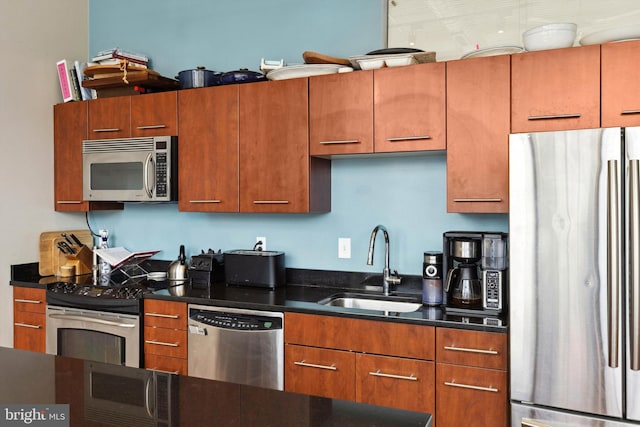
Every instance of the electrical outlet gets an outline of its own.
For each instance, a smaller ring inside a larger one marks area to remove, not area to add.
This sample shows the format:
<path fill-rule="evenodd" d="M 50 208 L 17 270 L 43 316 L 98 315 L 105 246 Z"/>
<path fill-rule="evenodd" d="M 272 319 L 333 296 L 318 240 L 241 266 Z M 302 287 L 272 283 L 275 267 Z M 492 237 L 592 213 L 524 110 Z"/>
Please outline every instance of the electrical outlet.
<path fill-rule="evenodd" d="M 338 241 L 338 258 L 349 259 L 351 258 L 351 239 L 349 238 L 339 238 Z"/>
<path fill-rule="evenodd" d="M 266 237 L 261 236 L 257 236 L 259 237 L 256 237 L 256 244 L 255 249 L 258 250 L 265 251 L 267 250 L 267 246 Z"/>

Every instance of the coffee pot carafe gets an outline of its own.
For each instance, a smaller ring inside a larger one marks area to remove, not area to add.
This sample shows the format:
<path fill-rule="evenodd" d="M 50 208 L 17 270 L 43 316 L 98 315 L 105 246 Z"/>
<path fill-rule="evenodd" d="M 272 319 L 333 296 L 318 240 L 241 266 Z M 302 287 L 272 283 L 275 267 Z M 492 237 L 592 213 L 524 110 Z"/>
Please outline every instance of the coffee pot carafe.
<path fill-rule="evenodd" d="M 461 308 L 478 309 L 482 307 L 482 288 L 480 278 L 478 277 L 477 266 L 474 264 L 459 264 L 458 266 L 449 270 L 446 283 L 445 292 L 448 292 L 450 297 L 449 304 Z"/>

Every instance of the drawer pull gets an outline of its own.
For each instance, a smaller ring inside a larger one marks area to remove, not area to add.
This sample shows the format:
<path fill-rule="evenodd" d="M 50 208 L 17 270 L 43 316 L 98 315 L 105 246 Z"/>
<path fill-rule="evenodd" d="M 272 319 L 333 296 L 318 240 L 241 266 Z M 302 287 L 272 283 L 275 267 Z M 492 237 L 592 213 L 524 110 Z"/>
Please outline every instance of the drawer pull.
<path fill-rule="evenodd" d="M 490 350 L 479 349 L 469 348 L 450 346 L 444 346 L 444 349 L 447 350 L 463 352 L 476 353 L 492 355 L 498 355 L 498 351 L 489 349 Z"/>
<path fill-rule="evenodd" d="M 73 201 L 61 200 L 63 201 L 58 201 L 55 203 L 60 204 L 80 204 L 83 202 L 81 201 Z"/>
<path fill-rule="evenodd" d="M 636 114 L 640 114 L 640 110 L 624 110 L 620 113 L 623 115 L 629 115 Z"/>
<path fill-rule="evenodd" d="M 177 319 L 181 316 L 177 315 L 173 315 L 157 313 L 145 313 L 146 316 L 164 318 Z"/>
<path fill-rule="evenodd" d="M 360 143 L 360 140 L 356 139 L 352 139 L 354 140 L 340 140 L 322 141 L 318 142 L 322 145 L 341 144 L 349 144 Z"/>
<path fill-rule="evenodd" d="M 419 379 L 416 377 L 412 374 L 409 376 L 397 375 L 391 374 L 387 374 L 380 372 L 380 370 L 375 371 L 377 372 L 369 372 L 369 375 L 379 377 L 398 379 L 405 380 L 416 381 Z"/>
<path fill-rule="evenodd" d="M 253 203 L 256 204 L 287 204 L 290 202 L 287 200 L 254 200 Z"/>
<path fill-rule="evenodd" d="M 528 119 L 532 121 L 537 120 L 544 120 L 561 119 L 580 118 L 582 114 L 578 113 L 573 113 L 575 114 L 565 114 L 549 115 L 545 115 L 529 116 Z"/>
<path fill-rule="evenodd" d="M 213 199 L 215 200 L 190 200 L 189 203 L 199 204 L 200 203 L 204 204 L 205 203 L 221 203 L 221 200 Z"/>
<path fill-rule="evenodd" d="M 521 427 L 552 427 L 550 426 L 542 423 L 538 421 L 532 420 L 527 418 L 523 418 L 521 421 Z"/>
<path fill-rule="evenodd" d="M 14 326 L 29 328 L 34 329 L 40 329 L 43 327 L 40 325 L 34 325 L 17 322 L 13 324 L 15 325 Z"/>
<path fill-rule="evenodd" d="M 121 130 L 122 129 L 116 128 L 102 128 L 100 129 L 93 129 L 93 132 L 117 132 Z"/>
<path fill-rule="evenodd" d="M 137 129 L 142 130 L 153 129 L 157 129 L 166 128 L 166 125 L 162 124 L 158 124 L 160 125 L 150 125 L 138 126 Z"/>
<path fill-rule="evenodd" d="M 456 383 L 452 381 L 453 382 L 444 382 L 445 385 L 455 387 L 469 389 L 481 391 L 494 392 L 496 393 L 500 390 L 496 389 L 498 388 L 477 386 L 460 383 Z"/>
<path fill-rule="evenodd" d="M 166 346 L 171 347 L 178 347 L 179 345 L 179 343 L 170 343 L 162 342 L 151 340 L 145 340 L 145 343 L 156 345 Z"/>
<path fill-rule="evenodd" d="M 419 136 L 415 136 L 397 137 L 393 137 L 387 138 L 388 143 L 389 142 L 408 141 L 418 140 L 431 139 L 431 135 L 423 135 Z"/>
<path fill-rule="evenodd" d="M 453 201 L 456 202 L 460 202 L 464 203 L 469 202 L 502 202 L 502 198 L 454 198 Z"/>
<path fill-rule="evenodd" d="M 20 299 L 16 299 L 13 301 L 21 303 L 36 304 L 40 304 L 43 302 L 39 300 Z"/>
<path fill-rule="evenodd" d="M 323 365 L 308 363 L 304 360 L 300 361 L 294 361 L 294 364 L 299 366 L 315 368 L 336 371 L 337 367 L 333 364 L 329 366 L 327 365 Z"/>

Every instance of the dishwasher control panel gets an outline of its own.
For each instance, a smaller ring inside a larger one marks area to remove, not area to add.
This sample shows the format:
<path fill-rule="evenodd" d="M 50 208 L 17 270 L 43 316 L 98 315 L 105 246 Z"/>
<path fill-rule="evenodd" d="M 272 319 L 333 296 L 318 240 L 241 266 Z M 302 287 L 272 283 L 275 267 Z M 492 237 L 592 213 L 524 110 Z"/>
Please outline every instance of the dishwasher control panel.
<path fill-rule="evenodd" d="M 246 315 L 235 313 L 195 309 L 191 308 L 189 312 L 189 319 L 198 322 L 202 324 L 224 329 L 243 330 L 257 331 L 266 330 L 282 329 L 282 319 L 277 317 L 269 317 L 257 315 Z"/>

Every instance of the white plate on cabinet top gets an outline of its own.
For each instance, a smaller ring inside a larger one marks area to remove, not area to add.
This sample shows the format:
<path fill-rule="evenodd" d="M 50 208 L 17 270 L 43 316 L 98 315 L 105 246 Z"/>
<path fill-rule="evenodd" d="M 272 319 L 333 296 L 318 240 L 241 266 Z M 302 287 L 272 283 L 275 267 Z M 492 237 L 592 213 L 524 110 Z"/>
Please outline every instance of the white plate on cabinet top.
<path fill-rule="evenodd" d="M 587 45 L 601 44 L 611 42 L 640 39 L 640 26 L 636 25 L 630 25 L 632 26 L 627 26 L 605 30 L 590 34 L 585 36 L 580 39 L 579 44 L 584 46 Z"/>
<path fill-rule="evenodd" d="M 279 80 L 297 78 L 339 73 L 354 71 L 353 68 L 347 66 L 336 64 L 302 64 L 300 65 L 295 65 L 287 66 L 267 72 L 267 78 L 270 80 Z"/>
<path fill-rule="evenodd" d="M 497 47 L 491 47 L 472 51 L 465 54 L 460 58 L 462 59 L 491 56 L 506 54 L 511 54 L 523 52 L 525 48 L 518 46 L 501 46 Z"/>

